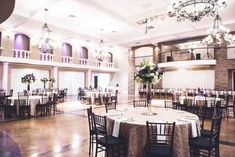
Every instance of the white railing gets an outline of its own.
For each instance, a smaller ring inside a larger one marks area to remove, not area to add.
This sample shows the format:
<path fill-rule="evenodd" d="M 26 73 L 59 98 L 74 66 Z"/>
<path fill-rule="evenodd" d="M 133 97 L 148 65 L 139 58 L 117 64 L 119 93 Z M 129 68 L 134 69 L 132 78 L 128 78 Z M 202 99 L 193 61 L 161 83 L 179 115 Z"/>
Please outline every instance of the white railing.
<path fill-rule="evenodd" d="M 111 62 L 104 62 L 95 60 L 95 62 L 94 60 L 92 65 L 98 67 L 112 68 L 114 67 L 114 64 Z"/>
<path fill-rule="evenodd" d="M 89 65 L 89 60 L 87 59 L 79 59 L 79 64 L 82 65 Z"/>
<path fill-rule="evenodd" d="M 19 58 L 30 59 L 30 56 L 31 52 L 26 50 L 16 49 L 12 49 L 13 53 L 13 55 L 15 58 Z"/>
<path fill-rule="evenodd" d="M 73 57 L 67 56 L 61 56 L 62 60 L 62 63 L 73 63 Z"/>
<path fill-rule="evenodd" d="M 113 68 L 114 67 L 114 63 L 110 62 L 106 62 L 106 67 L 111 68 Z"/>
<path fill-rule="evenodd" d="M 103 65 L 102 63 L 104 62 L 100 61 L 94 60 L 93 62 L 93 66 L 100 67 L 104 66 Z"/>
<path fill-rule="evenodd" d="M 45 53 L 40 53 L 40 60 L 45 61 L 53 61 L 54 59 L 54 55 L 53 54 Z"/>

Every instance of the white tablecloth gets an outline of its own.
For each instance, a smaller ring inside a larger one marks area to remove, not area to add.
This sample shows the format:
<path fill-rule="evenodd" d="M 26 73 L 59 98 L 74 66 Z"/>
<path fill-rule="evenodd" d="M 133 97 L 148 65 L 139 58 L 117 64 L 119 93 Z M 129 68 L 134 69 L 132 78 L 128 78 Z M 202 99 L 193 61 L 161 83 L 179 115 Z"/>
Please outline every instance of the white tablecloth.
<path fill-rule="evenodd" d="M 100 96 L 99 95 L 99 93 L 101 98 L 104 96 L 111 96 L 111 92 L 99 92 L 91 91 L 87 91 L 86 94 L 87 97 L 91 97 L 91 103 L 94 104 L 95 98 L 96 97 Z M 101 100 L 102 102 L 102 99 Z"/>
<path fill-rule="evenodd" d="M 35 115 L 35 111 L 36 105 L 37 103 L 42 101 L 42 96 L 29 96 L 29 103 L 31 107 L 31 112 L 30 112 L 32 116 Z M 18 100 L 18 97 L 16 96 L 12 96 L 14 97 L 9 97 L 8 99 L 12 100 L 13 103 Z M 16 103 L 17 109 L 17 116 L 19 113 L 19 103 L 18 102 Z"/>
<path fill-rule="evenodd" d="M 208 97 L 200 96 L 194 96 L 196 97 L 190 96 L 180 96 L 179 99 L 180 103 L 183 104 L 184 104 L 184 102 L 186 99 L 193 100 L 194 105 L 196 103 L 194 102 L 195 100 L 197 105 L 198 103 L 200 106 L 200 102 L 199 104 L 198 101 L 205 101 L 206 99 L 207 103 L 207 106 L 210 107 L 213 105 L 214 105 L 215 102 L 220 101 L 221 101 L 221 98 Z"/>

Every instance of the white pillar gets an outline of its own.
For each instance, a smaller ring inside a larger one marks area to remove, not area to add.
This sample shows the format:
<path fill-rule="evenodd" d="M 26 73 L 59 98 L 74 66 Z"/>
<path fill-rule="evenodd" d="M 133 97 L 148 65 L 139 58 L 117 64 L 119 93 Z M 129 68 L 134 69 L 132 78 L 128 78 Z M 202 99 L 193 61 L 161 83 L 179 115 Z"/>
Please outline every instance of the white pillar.
<path fill-rule="evenodd" d="M 85 87 L 88 87 L 89 88 L 91 84 L 91 70 L 90 69 L 86 71 L 85 76 Z"/>
<path fill-rule="evenodd" d="M 53 75 L 52 76 L 55 80 L 54 86 L 52 87 L 57 88 L 58 88 L 58 67 L 53 67 L 52 71 Z"/>
<path fill-rule="evenodd" d="M 2 80 L 2 89 L 6 90 L 7 93 L 8 91 L 8 77 L 9 63 L 8 62 L 4 62 L 3 65 Z"/>

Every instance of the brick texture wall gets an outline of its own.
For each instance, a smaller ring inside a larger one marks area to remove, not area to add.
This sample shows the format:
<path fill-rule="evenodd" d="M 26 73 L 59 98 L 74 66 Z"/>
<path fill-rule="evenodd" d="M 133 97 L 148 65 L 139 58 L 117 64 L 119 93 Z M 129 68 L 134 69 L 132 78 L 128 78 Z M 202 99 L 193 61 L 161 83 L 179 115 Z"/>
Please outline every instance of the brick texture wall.
<path fill-rule="evenodd" d="M 229 81 L 229 71 L 233 69 L 235 70 L 235 59 L 227 59 L 227 49 L 215 49 L 215 58 L 217 61 L 215 68 L 215 88 L 219 90 L 231 90 L 231 85 Z"/>
<path fill-rule="evenodd" d="M 128 95 L 134 95 L 135 91 L 135 83 L 133 79 L 134 78 L 135 66 L 135 52 L 133 51 L 129 51 L 128 58 Z"/>

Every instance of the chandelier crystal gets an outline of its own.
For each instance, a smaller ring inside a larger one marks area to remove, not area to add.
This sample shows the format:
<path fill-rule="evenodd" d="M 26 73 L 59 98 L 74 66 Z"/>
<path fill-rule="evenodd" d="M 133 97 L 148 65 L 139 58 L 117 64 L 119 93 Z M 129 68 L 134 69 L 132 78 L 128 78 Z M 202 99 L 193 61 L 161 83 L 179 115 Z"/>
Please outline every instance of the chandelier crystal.
<path fill-rule="evenodd" d="M 221 2 L 221 4 L 218 3 L 219 0 L 174 0 L 172 4 L 169 9 L 168 14 L 169 17 L 173 17 L 176 16 L 178 22 L 187 19 L 193 22 L 195 22 L 199 21 L 205 16 L 214 16 L 215 14 L 216 6 L 218 5 L 221 7 L 226 7 L 226 3 L 225 1 Z"/>
<path fill-rule="evenodd" d="M 226 47 L 226 46 L 231 44 L 235 39 L 235 38 L 232 34 L 228 33 L 231 31 L 229 29 L 224 26 L 223 27 L 222 20 L 218 14 L 217 14 L 214 20 L 214 24 L 212 28 L 208 29 L 208 31 L 207 31 L 209 35 L 205 38 L 202 41 L 202 43 L 208 46 L 217 47 L 217 48 L 222 47 Z"/>
<path fill-rule="evenodd" d="M 50 34 L 51 30 L 50 30 L 46 21 L 46 15 L 45 18 L 45 22 L 42 28 L 41 34 L 39 38 L 38 47 L 41 52 L 46 53 L 52 53 L 53 51 L 53 40 L 50 36 Z M 49 9 L 45 9 L 45 12 L 49 11 L 47 10 Z"/>
<path fill-rule="evenodd" d="M 98 61 L 102 61 L 106 59 L 108 56 L 108 52 L 106 52 L 103 48 L 103 44 L 104 42 L 101 38 L 99 45 L 99 46 L 95 51 L 93 54 L 93 58 L 94 56 Z"/>

